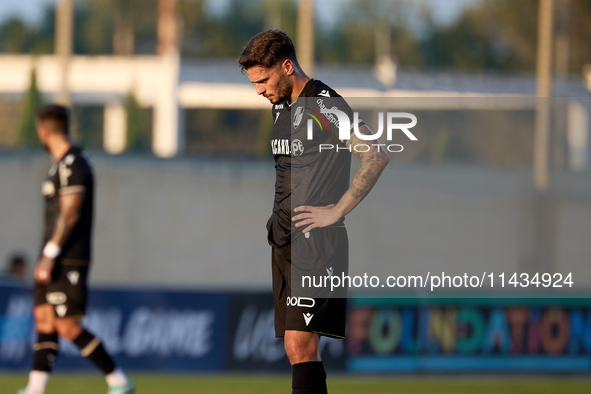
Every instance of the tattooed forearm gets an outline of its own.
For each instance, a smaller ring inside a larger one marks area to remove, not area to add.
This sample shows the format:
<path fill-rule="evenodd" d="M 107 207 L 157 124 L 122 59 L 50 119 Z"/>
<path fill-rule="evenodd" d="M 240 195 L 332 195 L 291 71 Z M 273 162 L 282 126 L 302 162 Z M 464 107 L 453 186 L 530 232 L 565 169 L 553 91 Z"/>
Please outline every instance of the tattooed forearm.
<path fill-rule="evenodd" d="M 347 145 L 355 156 L 359 158 L 360 162 L 356 171 L 349 189 L 351 197 L 362 200 L 371 190 L 376 183 L 385 167 L 389 161 L 388 157 L 383 150 L 380 150 L 378 145 L 379 141 L 375 140 L 375 144 L 368 145 L 367 142 L 360 139 L 353 133 L 350 140 L 347 141 Z M 365 144 L 371 147 L 367 152 L 358 152 L 354 147 L 359 144 Z M 362 125 L 358 128 L 360 133 L 366 135 L 373 135 L 371 131 L 366 125 Z"/>
<path fill-rule="evenodd" d="M 80 216 L 80 212 L 84 196 L 83 193 L 64 196 L 60 196 L 60 213 L 57 218 L 52 238 L 52 241 L 56 242 L 58 245 L 63 246 L 68 239 L 72 231 L 78 222 Z"/>
<path fill-rule="evenodd" d="M 78 220 L 78 216 L 71 213 L 61 213 L 58 217 L 56 221 L 54 232 L 52 239 L 56 243 L 63 246 L 66 242 L 71 232 L 75 226 Z"/>
<path fill-rule="evenodd" d="M 363 199 L 371 190 L 376 183 L 385 167 L 385 163 L 381 160 L 379 160 L 363 159 L 356 171 L 349 189 L 350 193 L 353 198 L 358 198 Z"/>

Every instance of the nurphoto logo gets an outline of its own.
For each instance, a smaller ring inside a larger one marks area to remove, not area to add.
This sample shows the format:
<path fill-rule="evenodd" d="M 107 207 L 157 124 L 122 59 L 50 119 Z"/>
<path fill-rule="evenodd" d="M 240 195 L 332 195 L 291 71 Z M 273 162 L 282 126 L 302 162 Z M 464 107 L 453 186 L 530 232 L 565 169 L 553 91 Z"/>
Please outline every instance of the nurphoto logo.
<path fill-rule="evenodd" d="M 354 112 L 353 127 L 351 127 L 351 121 L 346 113 L 333 107 L 331 108 L 321 107 L 321 113 L 332 123 L 338 126 L 339 132 L 339 139 L 343 141 L 351 139 L 351 128 L 356 137 L 364 141 L 377 141 L 384 133 L 384 129 L 386 130 L 386 137 L 388 141 L 392 141 L 395 130 L 401 130 L 412 142 L 419 139 L 409 130 L 417 125 L 417 117 L 411 113 L 397 112 L 387 112 L 384 117 L 384 112 L 378 112 L 378 128 L 375 134 L 371 135 L 362 134 L 359 130 L 359 114 Z M 357 152 L 366 152 L 370 150 L 372 146 L 377 146 L 378 150 L 385 149 L 389 152 L 396 153 L 403 151 L 403 146 L 399 144 L 384 144 L 376 143 L 372 144 L 358 144 L 344 148 L 330 144 L 319 144 L 320 151 L 336 149 L 337 151 L 345 149 L 349 150 L 353 149 Z M 313 140 L 313 119 L 307 119 L 307 136 L 308 140 Z M 411 122 L 400 123 L 400 119 L 406 119 Z M 315 116 L 314 118 L 317 123 L 321 124 Z M 386 126 L 384 127 L 384 118 L 386 118 Z M 299 119 L 301 122 L 301 114 Z"/>

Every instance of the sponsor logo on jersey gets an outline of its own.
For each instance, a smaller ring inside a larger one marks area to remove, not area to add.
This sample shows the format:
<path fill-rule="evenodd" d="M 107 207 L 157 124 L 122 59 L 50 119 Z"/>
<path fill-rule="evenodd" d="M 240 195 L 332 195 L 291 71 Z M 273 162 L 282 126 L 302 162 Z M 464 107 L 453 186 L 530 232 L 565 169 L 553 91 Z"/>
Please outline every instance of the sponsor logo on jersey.
<path fill-rule="evenodd" d="M 308 326 L 310 322 L 314 315 L 314 314 L 307 313 L 303 313 L 304 321 L 305 319 L 306 326 Z"/>
<path fill-rule="evenodd" d="M 273 107 L 277 110 L 282 110 L 284 108 L 284 104 L 277 104 Z"/>
<path fill-rule="evenodd" d="M 276 112 L 275 115 L 274 125 L 277 121 L 279 116 L 280 116 L 280 112 Z"/>
<path fill-rule="evenodd" d="M 80 273 L 78 271 L 74 270 L 67 272 L 66 276 L 72 285 L 76 286 L 79 280 Z"/>
<path fill-rule="evenodd" d="M 42 185 L 42 194 L 47 197 L 53 197 L 55 194 L 55 187 L 53 182 L 48 180 L 46 181 L 44 181 Z"/>
<path fill-rule="evenodd" d="M 327 90 L 323 90 L 319 93 L 318 94 L 319 96 L 330 97 L 331 97 L 329 91 Z"/>
<path fill-rule="evenodd" d="M 304 152 L 304 146 L 302 142 L 298 139 L 294 139 L 292 142 L 292 152 L 293 156 L 301 156 Z"/>
<path fill-rule="evenodd" d="M 273 139 L 272 141 L 271 139 L 272 153 L 275 155 L 290 155 L 291 153 L 290 145 L 291 145 L 289 140 L 287 139 Z"/>
<path fill-rule="evenodd" d="M 53 305 L 57 305 L 65 303 L 67 301 L 67 297 L 65 293 L 61 292 L 51 292 L 53 293 L 48 293 L 46 294 L 46 298 L 47 302 Z"/>
<path fill-rule="evenodd" d="M 302 307 L 313 308 L 315 305 L 315 301 L 313 298 L 303 297 L 287 297 L 286 304 L 288 306 L 293 306 Z"/>
<path fill-rule="evenodd" d="M 317 102 L 321 111 L 329 122 L 333 124 L 337 127 L 339 127 L 339 119 L 331 113 L 326 113 L 325 111 L 327 108 L 326 104 L 325 104 L 323 99 L 318 99 Z M 337 107 L 333 106 L 332 109 L 338 109 Z"/>
<path fill-rule="evenodd" d="M 297 129 L 300 124 L 305 114 L 311 118 L 313 118 L 308 120 L 308 127 L 311 127 L 311 124 L 312 119 L 316 122 L 320 128 L 321 131 L 328 130 L 328 126 L 324 116 L 320 113 L 308 107 L 298 107 L 294 115 L 294 122 L 293 120 L 294 129 Z M 309 135 L 308 139 L 311 139 Z"/>

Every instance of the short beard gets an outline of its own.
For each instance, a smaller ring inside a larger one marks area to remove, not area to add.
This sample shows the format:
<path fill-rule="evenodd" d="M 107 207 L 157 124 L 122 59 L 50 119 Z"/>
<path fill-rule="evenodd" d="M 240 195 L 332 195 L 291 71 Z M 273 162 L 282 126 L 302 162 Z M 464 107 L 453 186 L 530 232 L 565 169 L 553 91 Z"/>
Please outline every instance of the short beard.
<path fill-rule="evenodd" d="M 283 77 L 278 81 L 277 88 L 277 95 L 275 99 L 270 100 L 272 104 L 278 104 L 283 102 L 290 98 L 293 90 L 293 84 L 288 77 Z"/>

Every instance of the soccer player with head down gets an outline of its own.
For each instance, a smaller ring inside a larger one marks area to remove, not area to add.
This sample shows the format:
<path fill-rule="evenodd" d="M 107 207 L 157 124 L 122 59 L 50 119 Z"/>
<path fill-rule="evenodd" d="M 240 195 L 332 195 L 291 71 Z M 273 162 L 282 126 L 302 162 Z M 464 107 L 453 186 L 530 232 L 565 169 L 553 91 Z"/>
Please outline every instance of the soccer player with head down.
<path fill-rule="evenodd" d="M 35 283 L 33 292 L 35 328 L 38 338 L 34 348 L 33 365 L 26 388 L 20 390 L 18 394 L 44 394 L 58 351 L 58 336 L 73 343 L 80 348 L 81 355 L 96 365 L 105 375 L 110 394 L 130 394 L 134 392 L 133 384 L 115 364 L 98 338 L 81 326 L 80 321 L 85 313 L 87 293 L 87 281 L 91 252 L 91 235 L 93 215 L 94 179 L 91 166 L 84 151 L 72 144 L 69 135 L 69 118 L 67 108 L 57 105 L 48 105 L 38 111 L 36 121 L 37 134 L 43 147 L 50 152 L 53 159 L 48 175 L 41 188 L 45 203 L 44 247 L 34 271 Z"/>
<path fill-rule="evenodd" d="M 272 247 L 272 266 L 276 337 L 284 337 L 285 349 L 292 367 L 292 394 L 327 393 L 326 374 L 319 353 L 320 336 L 344 338 L 346 321 L 346 299 L 343 293 L 336 297 L 311 291 L 307 295 L 304 288 L 298 295 L 293 291 L 303 274 L 338 276 L 348 273 L 348 239 L 343 220 L 370 192 L 389 160 L 387 155 L 376 143 L 361 152 L 351 148 L 364 142 L 352 130 L 355 126 L 361 135 L 372 135 L 371 130 L 361 121 L 350 127 L 348 139 L 340 140 L 338 124 L 334 117 L 322 120 L 325 127 L 315 133 L 315 142 L 306 137 L 306 121 L 311 118 L 318 119 L 326 108 L 338 109 L 354 119 L 351 108 L 334 90 L 320 81 L 309 78 L 298 63 L 293 43 L 285 33 L 277 30 L 270 30 L 258 34 L 249 41 L 237 62 L 256 88 L 256 93 L 271 101 L 274 125 L 272 129 L 271 144 L 276 166 L 276 180 L 273 212 L 267 224 L 269 242 Z M 351 152 L 361 159 L 351 182 L 350 182 Z M 320 149 L 319 140 L 325 146 L 340 147 L 328 151 Z"/>

